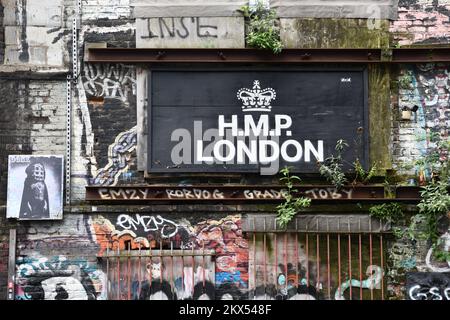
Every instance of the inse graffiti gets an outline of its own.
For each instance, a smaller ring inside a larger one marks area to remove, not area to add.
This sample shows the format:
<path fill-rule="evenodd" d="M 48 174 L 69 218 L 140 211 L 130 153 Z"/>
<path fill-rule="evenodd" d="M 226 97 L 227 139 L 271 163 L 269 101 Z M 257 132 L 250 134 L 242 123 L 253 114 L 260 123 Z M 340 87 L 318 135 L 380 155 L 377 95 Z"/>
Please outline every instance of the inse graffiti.
<path fill-rule="evenodd" d="M 212 25 L 202 22 L 201 17 L 189 17 L 167 18 L 157 17 L 159 18 L 151 18 L 145 19 L 146 27 L 146 34 L 141 35 L 141 39 L 163 38 L 174 38 L 185 39 L 189 37 L 208 38 L 217 38 L 217 25 Z"/>

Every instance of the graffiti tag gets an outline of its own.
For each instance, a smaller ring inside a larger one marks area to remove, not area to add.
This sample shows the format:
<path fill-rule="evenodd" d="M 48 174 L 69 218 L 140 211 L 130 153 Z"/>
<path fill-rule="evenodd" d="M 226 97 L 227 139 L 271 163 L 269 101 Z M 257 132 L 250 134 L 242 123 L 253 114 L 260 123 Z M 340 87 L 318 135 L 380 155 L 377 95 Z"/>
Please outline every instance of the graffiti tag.
<path fill-rule="evenodd" d="M 155 216 L 143 216 L 136 214 L 134 218 L 129 215 L 123 214 L 118 216 L 116 223 L 117 225 L 126 230 L 132 230 L 137 231 L 138 227 L 142 227 L 145 232 L 154 231 L 160 231 L 161 237 L 165 238 L 169 238 L 177 234 L 178 230 L 178 225 L 174 222 L 168 219 L 163 218 L 159 215 Z"/>

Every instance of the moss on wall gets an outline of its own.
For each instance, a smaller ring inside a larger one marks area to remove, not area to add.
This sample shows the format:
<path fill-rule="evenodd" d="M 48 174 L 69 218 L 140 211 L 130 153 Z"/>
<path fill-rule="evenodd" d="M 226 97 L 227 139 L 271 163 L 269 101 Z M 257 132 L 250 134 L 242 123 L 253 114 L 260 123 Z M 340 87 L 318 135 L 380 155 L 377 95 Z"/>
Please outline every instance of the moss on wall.
<path fill-rule="evenodd" d="M 387 169 L 391 168 L 391 160 L 389 148 L 391 129 L 390 85 L 390 74 L 388 65 L 371 64 L 368 67 L 369 99 L 369 131 L 370 151 L 369 158 L 371 163 L 377 162 L 377 166 L 379 169 L 379 174 L 385 173 L 383 169 Z"/>
<path fill-rule="evenodd" d="M 281 38 L 285 48 L 385 48 L 389 47 L 389 21 L 385 20 L 357 19 L 293 19 L 280 19 L 281 29 Z"/>

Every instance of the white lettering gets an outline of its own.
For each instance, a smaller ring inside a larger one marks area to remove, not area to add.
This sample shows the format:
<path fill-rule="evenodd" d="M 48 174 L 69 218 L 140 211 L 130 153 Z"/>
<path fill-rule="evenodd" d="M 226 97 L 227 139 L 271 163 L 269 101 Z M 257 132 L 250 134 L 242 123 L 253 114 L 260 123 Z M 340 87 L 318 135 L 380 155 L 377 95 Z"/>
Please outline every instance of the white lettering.
<path fill-rule="evenodd" d="M 286 115 L 275 115 L 275 135 L 277 136 L 281 136 L 281 129 L 289 129 L 292 124 L 292 119 L 290 116 Z"/>
<path fill-rule="evenodd" d="M 317 145 L 317 150 L 314 146 L 310 140 L 305 140 L 305 162 L 310 162 L 310 155 L 312 152 L 317 161 L 322 162 L 324 161 L 323 142 L 323 140 L 318 140 Z"/>
<path fill-rule="evenodd" d="M 231 128 L 233 136 L 237 136 L 238 135 L 237 131 L 238 131 L 237 119 L 237 115 L 232 115 L 231 123 L 226 123 L 223 115 L 219 115 L 218 121 L 219 127 L 219 136 L 223 137 L 224 135 L 225 137 L 225 128 Z"/>
<path fill-rule="evenodd" d="M 298 141 L 294 140 L 288 140 L 282 144 L 281 150 L 281 154 L 282 158 L 288 162 L 297 162 L 301 159 L 303 154 L 303 150 L 302 147 Z M 287 154 L 287 148 L 290 144 L 296 148 L 296 152 L 294 156 L 292 157 Z"/>
<path fill-rule="evenodd" d="M 269 116 L 267 115 L 261 115 L 259 119 L 258 120 L 258 124 L 256 125 L 255 123 L 252 115 L 245 115 L 244 118 L 244 135 L 249 137 L 252 133 L 255 136 L 266 136 L 266 138 L 269 134 Z"/>

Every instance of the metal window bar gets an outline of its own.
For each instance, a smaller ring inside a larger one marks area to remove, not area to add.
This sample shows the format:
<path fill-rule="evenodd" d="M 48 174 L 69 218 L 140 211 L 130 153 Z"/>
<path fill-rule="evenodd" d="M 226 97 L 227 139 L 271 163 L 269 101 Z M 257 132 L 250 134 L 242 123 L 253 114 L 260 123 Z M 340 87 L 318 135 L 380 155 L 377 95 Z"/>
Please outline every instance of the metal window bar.
<path fill-rule="evenodd" d="M 261 236 L 257 236 L 258 231 L 247 234 L 250 240 L 249 273 L 249 299 L 281 299 L 304 300 L 308 299 L 349 300 L 380 300 L 385 299 L 385 253 L 383 249 L 383 233 L 358 233 L 353 232 L 337 233 L 317 232 L 316 229 L 308 232 L 262 232 Z M 255 294 L 263 289 L 265 294 Z M 272 291 L 267 289 L 273 287 Z"/>
<path fill-rule="evenodd" d="M 200 249 L 185 250 L 182 243 L 180 249 L 175 249 L 172 241 L 168 249 L 163 249 L 162 242 L 158 250 L 143 248 L 140 244 L 138 249 L 131 250 L 131 245 L 124 249 L 119 249 L 112 245 L 108 246 L 105 253 L 101 258 L 107 280 L 106 293 L 107 299 L 116 300 L 154 300 L 177 299 L 192 299 L 206 293 L 206 281 L 215 281 L 215 258 L 216 254 L 214 250 L 205 249 L 205 244 L 201 243 Z M 185 291 L 189 289 L 189 295 Z"/>

